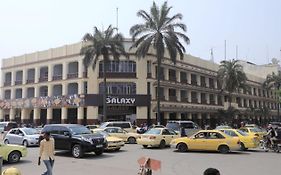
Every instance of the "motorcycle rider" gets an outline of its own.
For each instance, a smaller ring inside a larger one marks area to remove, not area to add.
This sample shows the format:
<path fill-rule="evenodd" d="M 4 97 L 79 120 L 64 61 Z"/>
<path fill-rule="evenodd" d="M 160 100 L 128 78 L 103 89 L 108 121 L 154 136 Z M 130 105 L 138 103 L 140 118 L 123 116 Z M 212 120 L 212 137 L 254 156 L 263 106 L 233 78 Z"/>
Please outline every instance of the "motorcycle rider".
<path fill-rule="evenodd" d="M 267 137 L 268 135 L 272 148 L 274 145 L 274 141 L 278 140 L 277 139 L 277 133 L 274 127 L 270 124 L 269 123 L 268 128 Z"/>

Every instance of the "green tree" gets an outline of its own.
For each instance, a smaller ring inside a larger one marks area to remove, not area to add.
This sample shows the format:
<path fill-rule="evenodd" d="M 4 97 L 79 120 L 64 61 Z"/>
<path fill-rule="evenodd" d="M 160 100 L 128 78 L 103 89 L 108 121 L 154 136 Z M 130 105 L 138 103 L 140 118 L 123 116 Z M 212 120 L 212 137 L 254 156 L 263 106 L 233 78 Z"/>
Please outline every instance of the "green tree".
<path fill-rule="evenodd" d="M 266 89 L 271 89 L 273 88 L 277 90 L 277 93 L 278 97 L 276 101 L 278 104 L 277 106 L 278 120 L 281 120 L 279 119 L 280 113 L 280 107 L 279 109 L 280 103 L 280 95 L 281 79 L 281 71 L 278 71 L 278 72 L 276 75 L 273 71 L 272 74 L 267 75 L 265 82 L 263 84 Z"/>
<path fill-rule="evenodd" d="M 102 121 L 106 121 L 107 120 L 107 116 L 106 112 L 107 108 L 106 101 L 107 93 L 106 74 L 109 60 L 110 62 L 110 57 L 111 55 L 114 60 L 119 60 L 119 58 L 122 54 L 128 58 L 128 56 L 125 50 L 123 43 L 124 39 L 122 34 L 117 32 L 117 29 L 112 27 L 110 24 L 109 27 L 104 31 L 99 30 L 97 27 L 94 27 L 94 31 L 93 34 L 89 33 L 86 33 L 83 38 L 83 45 L 80 51 L 80 54 L 84 56 L 83 62 L 85 67 L 87 68 L 91 66 L 94 70 L 96 67 L 97 62 L 100 60 L 103 62 L 103 68 L 102 66 L 103 72 L 103 112 Z"/>
<path fill-rule="evenodd" d="M 240 111 L 231 106 L 229 107 L 225 110 L 221 109 L 218 110 L 218 116 L 220 120 L 220 122 L 222 122 L 221 124 L 233 125 L 233 122 L 236 115 L 240 114 Z"/>
<path fill-rule="evenodd" d="M 217 78 L 219 82 L 222 86 L 222 88 L 227 94 L 229 102 L 229 107 L 231 106 L 232 98 L 232 94 L 235 92 L 239 92 L 240 89 L 247 90 L 248 90 L 248 87 L 246 83 L 247 79 L 247 77 L 243 69 L 242 65 L 238 64 L 238 60 L 231 59 L 233 60 L 225 61 L 227 60 L 221 61 L 219 68 Z"/>
<path fill-rule="evenodd" d="M 189 39 L 182 31 L 186 32 L 186 25 L 180 22 L 182 18 L 182 14 L 178 13 L 169 18 L 169 13 L 172 7 L 168 7 L 167 2 L 163 2 L 165 3 L 159 8 L 154 1 L 149 13 L 143 10 L 137 11 L 137 16 L 142 18 L 144 21 L 143 23 L 132 26 L 130 30 L 130 33 L 134 42 L 130 49 L 136 48 L 136 56 L 140 58 L 141 57 L 145 57 L 148 53 L 151 46 L 156 51 L 157 63 L 157 122 L 158 124 L 162 123 L 160 115 L 160 81 L 161 73 L 160 69 L 162 60 L 164 59 L 165 49 L 166 48 L 169 54 L 170 59 L 176 64 L 177 56 L 179 54 L 181 60 L 184 56 L 185 49 L 180 40 L 181 38 L 187 44 L 189 44 Z M 176 31 L 179 29 L 181 31 Z"/>

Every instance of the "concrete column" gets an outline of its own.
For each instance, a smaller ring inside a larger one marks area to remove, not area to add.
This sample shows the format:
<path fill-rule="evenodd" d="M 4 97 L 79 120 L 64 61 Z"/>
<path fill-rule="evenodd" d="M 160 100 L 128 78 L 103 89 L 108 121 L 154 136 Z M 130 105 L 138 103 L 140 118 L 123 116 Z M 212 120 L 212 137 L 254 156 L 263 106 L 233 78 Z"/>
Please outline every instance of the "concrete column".
<path fill-rule="evenodd" d="M 99 116 L 98 113 L 98 107 L 90 106 L 88 106 L 87 109 L 87 124 L 93 124 L 99 122 L 97 121 L 101 119 L 97 117 Z"/>
<path fill-rule="evenodd" d="M 27 76 L 27 69 L 23 69 L 23 72 L 22 77 L 23 75 L 22 80 L 22 84 L 26 84 Z"/>
<path fill-rule="evenodd" d="M 188 84 L 191 84 L 191 73 L 189 71 L 187 74 Z"/>
<path fill-rule="evenodd" d="M 41 125 L 40 120 L 40 109 L 38 108 L 34 108 L 33 113 L 34 118 L 33 116 L 34 120 L 34 122 L 37 126 L 40 125 Z"/>
<path fill-rule="evenodd" d="M 210 87 L 209 78 L 207 77 L 205 77 L 206 87 Z"/>
<path fill-rule="evenodd" d="M 69 63 L 65 62 L 63 64 L 63 80 L 67 79 L 68 69 L 68 64 Z"/>
<path fill-rule="evenodd" d="M 189 90 L 187 91 L 188 95 L 188 102 L 191 103 L 191 98 L 192 98 L 191 94 L 191 90 Z"/>
<path fill-rule="evenodd" d="M 214 81 L 214 86 L 216 90 L 218 87 L 217 81 L 218 82 L 215 78 Z"/>
<path fill-rule="evenodd" d="M 68 86 L 67 82 L 66 84 L 62 84 L 62 95 L 67 95 L 68 91 L 67 90 Z"/>
<path fill-rule="evenodd" d="M 79 81 L 78 84 L 78 94 L 83 94 L 84 92 L 84 82 L 83 81 Z"/>
<path fill-rule="evenodd" d="M 67 123 L 67 108 L 66 107 L 62 107 L 61 112 L 61 119 L 62 123 L 65 123 L 63 124 Z"/>
<path fill-rule="evenodd" d="M 11 85 L 14 86 L 15 85 L 16 75 L 16 71 L 11 71 Z"/>
<path fill-rule="evenodd" d="M 40 72 L 40 68 L 39 67 L 35 67 L 35 76 L 34 80 L 35 78 L 34 82 L 37 83 L 39 82 Z"/>
<path fill-rule="evenodd" d="M 15 116 L 16 110 L 12 108 L 11 107 L 9 115 L 9 119 L 10 121 L 14 121 L 15 120 Z"/>
<path fill-rule="evenodd" d="M 48 124 L 52 123 L 53 117 L 53 109 L 51 108 L 47 108 L 47 122 Z"/>
<path fill-rule="evenodd" d="M 177 82 L 180 82 L 180 71 L 178 70 L 176 70 L 176 78 Z"/>
<path fill-rule="evenodd" d="M 169 69 L 168 68 L 164 68 L 164 72 L 163 70 L 164 74 L 164 80 L 169 80 Z"/>
<path fill-rule="evenodd" d="M 177 102 L 178 100 L 180 102 L 181 101 L 180 90 L 181 89 L 176 89 Z"/>
<path fill-rule="evenodd" d="M 29 119 L 30 115 L 29 117 L 28 110 L 24 108 L 22 109 L 21 110 L 21 122 L 24 123 L 29 123 L 30 122 Z"/>
<path fill-rule="evenodd" d="M 215 104 L 218 105 L 218 95 L 216 93 L 214 96 Z"/>
<path fill-rule="evenodd" d="M 39 86 L 35 86 L 34 89 L 34 97 L 39 97 L 40 93 L 40 87 Z"/>
<path fill-rule="evenodd" d="M 83 60 L 81 60 L 83 59 L 79 60 L 78 65 L 78 76 L 79 78 L 83 78 L 83 74 L 84 70 Z"/>
<path fill-rule="evenodd" d="M 2 109 L 0 109 L 0 121 L 4 121 L 4 110 Z"/>
<path fill-rule="evenodd" d="M 78 124 L 83 124 L 84 116 L 84 108 L 82 107 L 78 107 L 77 111 L 78 115 L 77 119 L 79 120 L 77 120 Z"/>
<path fill-rule="evenodd" d="M 52 64 L 48 66 L 48 81 L 52 81 L 53 73 L 53 65 Z"/>
<path fill-rule="evenodd" d="M 23 87 L 22 90 L 22 98 L 27 98 L 27 88 Z"/>
<path fill-rule="evenodd" d="M 169 98 L 169 89 L 168 88 L 164 88 L 164 92 L 165 100 L 168 100 Z"/>
<path fill-rule="evenodd" d="M 136 107 L 136 123 L 139 124 L 146 123 L 147 121 L 147 114 L 148 110 L 147 112 L 148 108 L 146 107 Z"/>
<path fill-rule="evenodd" d="M 187 117 L 188 117 L 189 120 L 192 120 L 192 113 L 188 113 Z"/>
<path fill-rule="evenodd" d="M 206 93 L 206 98 L 207 104 L 210 104 L 210 94 Z"/>
<path fill-rule="evenodd" d="M 176 117 L 179 121 L 181 118 L 181 113 L 177 112 L 176 115 Z"/>
<path fill-rule="evenodd" d="M 168 120 L 169 118 L 169 112 L 164 112 L 164 120 Z"/>
<path fill-rule="evenodd" d="M 241 106 L 244 107 L 244 100 L 245 99 L 241 98 Z"/>
<path fill-rule="evenodd" d="M 197 95 L 198 103 L 201 103 L 201 93 L 199 92 L 197 92 Z"/>
<path fill-rule="evenodd" d="M 197 74 L 196 75 L 196 79 L 198 87 L 199 86 L 201 86 L 201 76 Z"/>
<path fill-rule="evenodd" d="M 48 87 L 48 95 L 49 97 L 53 96 L 53 85 L 49 84 Z"/>

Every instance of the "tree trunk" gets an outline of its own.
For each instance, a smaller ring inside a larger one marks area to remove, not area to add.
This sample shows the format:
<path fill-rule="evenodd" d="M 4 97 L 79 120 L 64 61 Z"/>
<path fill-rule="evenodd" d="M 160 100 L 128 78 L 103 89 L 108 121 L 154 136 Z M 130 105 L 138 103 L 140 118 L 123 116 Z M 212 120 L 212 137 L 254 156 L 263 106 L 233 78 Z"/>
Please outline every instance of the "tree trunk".
<path fill-rule="evenodd" d="M 157 124 L 160 125 L 162 121 L 161 122 L 161 118 L 160 114 L 161 116 L 160 112 L 161 114 L 160 107 L 160 80 L 161 72 L 160 74 L 161 66 L 161 57 L 160 59 L 158 55 L 157 60 Z"/>
<path fill-rule="evenodd" d="M 103 61 L 103 81 L 104 85 L 103 94 L 103 111 L 102 122 L 107 121 L 107 105 L 106 101 L 107 95 L 107 86 L 106 79 L 107 65 L 107 61 L 105 60 L 108 60 L 104 58 L 106 58 L 106 55 L 103 55 L 104 60 Z"/>

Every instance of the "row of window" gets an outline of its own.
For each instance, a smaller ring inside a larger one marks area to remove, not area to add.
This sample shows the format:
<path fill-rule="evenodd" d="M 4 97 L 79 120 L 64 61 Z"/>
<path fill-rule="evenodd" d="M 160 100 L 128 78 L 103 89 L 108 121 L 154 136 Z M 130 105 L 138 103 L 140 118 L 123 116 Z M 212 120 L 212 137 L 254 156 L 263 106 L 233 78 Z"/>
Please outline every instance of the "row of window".
<path fill-rule="evenodd" d="M 107 65 L 106 66 L 106 71 L 110 73 L 136 73 L 136 63 L 134 61 L 124 60 L 116 61 L 112 60 L 114 61 L 109 61 Z M 103 72 L 103 61 L 100 61 L 99 66 L 99 72 Z"/>
<path fill-rule="evenodd" d="M 62 89 L 63 89 L 62 85 L 54 85 L 53 88 L 53 94 L 48 94 L 48 86 L 41 86 L 39 89 L 39 95 L 40 97 L 49 96 L 61 96 L 62 94 Z M 78 83 L 69 83 L 67 86 L 67 95 L 76 94 L 78 94 Z M 27 98 L 31 98 L 35 97 L 35 88 L 33 87 L 31 87 L 26 89 L 26 99 Z M 23 97 L 23 89 L 21 88 L 16 88 L 14 94 L 15 92 L 15 97 L 16 99 L 23 98 L 25 98 L 25 97 Z M 10 89 L 4 91 L 4 98 L 7 99 L 11 99 L 11 91 Z M 87 82 L 84 82 L 84 93 L 87 93 Z"/>
<path fill-rule="evenodd" d="M 15 85 L 21 84 L 24 83 L 34 83 L 35 81 L 35 68 L 30 68 L 32 69 L 28 69 L 26 73 L 26 82 L 23 82 L 23 70 L 16 71 L 15 74 Z M 68 64 L 67 73 L 67 78 L 77 78 L 78 76 L 78 68 L 79 70 L 78 62 L 72 62 Z M 62 79 L 63 71 L 63 66 L 62 64 L 58 64 L 53 66 L 53 75 L 52 80 L 57 80 Z M 39 82 L 48 81 L 49 68 L 46 66 L 42 67 L 41 66 L 39 73 Z M 12 74 L 15 72 L 6 72 L 4 78 L 4 85 L 11 85 L 12 78 Z M 84 72 L 83 77 L 86 77 L 87 75 L 85 71 Z"/>

